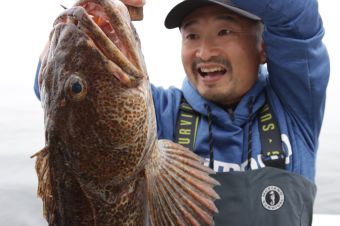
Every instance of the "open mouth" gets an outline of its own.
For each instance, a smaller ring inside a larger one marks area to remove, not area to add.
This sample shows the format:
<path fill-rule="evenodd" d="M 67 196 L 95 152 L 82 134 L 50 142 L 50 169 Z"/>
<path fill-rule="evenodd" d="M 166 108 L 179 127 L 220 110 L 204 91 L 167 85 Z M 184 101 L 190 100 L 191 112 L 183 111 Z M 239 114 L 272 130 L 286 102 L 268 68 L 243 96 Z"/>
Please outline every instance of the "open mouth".
<path fill-rule="evenodd" d="M 116 76 L 119 80 L 127 85 L 131 82 L 131 78 L 140 78 L 144 76 L 138 59 L 136 40 L 132 38 L 133 32 L 129 21 L 124 18 L 124 13 L 110 4 L 109 1 L 100 1 L 96 3 L 90 1 L 86 1 L 81 4 L 65 10 L 54 22 L 54 26 L 61 24 L 74 24 L 80 30 L 88 35 L 91 40 L 89 43 L 101 51 L 104 56 L 110 61 L 111 67 Z"/>
<path fill-rule="evenodd" d="M 213 76 L 223 76 L 227 71 L 224 67 L 218 66 L 214 66 L 216 67 L 200 67 L 198 68 L 198 72 L 202 77 Z"/>
<path fill-rule="evenodd" d="M 125 47 L 118 34 L 115 30 L 113 26 L 110 22 L 110 19 L 101 5 L 92 2 L 88 2 L 83 5 L 81 5 L 86 11 L 90 17 L 100 28 L 106 35 L 115 45 L 126 57 L 129 57 L 128 53 Z"/>

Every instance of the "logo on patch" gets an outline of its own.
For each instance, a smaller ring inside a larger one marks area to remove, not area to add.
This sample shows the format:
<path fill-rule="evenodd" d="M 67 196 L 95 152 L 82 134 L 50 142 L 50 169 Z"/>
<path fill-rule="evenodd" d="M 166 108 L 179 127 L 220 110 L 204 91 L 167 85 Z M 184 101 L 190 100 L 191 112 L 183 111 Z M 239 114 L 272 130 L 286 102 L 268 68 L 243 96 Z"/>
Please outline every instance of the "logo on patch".
<path fill-rule="evenodd" d="M 278 209 L 281 208 L 284 202 L 284 194 L 280 188 L 276 186 L 267 186 L 262 193 L 261 200 L 262 200 L 262 204 L 265 209 L 273 211 Z"/>

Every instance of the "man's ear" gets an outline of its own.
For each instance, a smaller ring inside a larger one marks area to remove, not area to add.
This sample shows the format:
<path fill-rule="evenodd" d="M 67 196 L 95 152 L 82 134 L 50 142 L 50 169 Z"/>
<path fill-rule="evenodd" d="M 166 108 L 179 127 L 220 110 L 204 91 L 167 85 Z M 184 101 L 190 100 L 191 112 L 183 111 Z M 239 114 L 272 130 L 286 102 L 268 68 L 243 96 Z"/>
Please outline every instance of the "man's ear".
<path fill-rule="evenodd" d="M 265 64 L 267 62 L 266 51 L 265 44 L 263 40 L 262 40 L 260 44 L 259 45 L 260 62 L 260 64 Z"/>

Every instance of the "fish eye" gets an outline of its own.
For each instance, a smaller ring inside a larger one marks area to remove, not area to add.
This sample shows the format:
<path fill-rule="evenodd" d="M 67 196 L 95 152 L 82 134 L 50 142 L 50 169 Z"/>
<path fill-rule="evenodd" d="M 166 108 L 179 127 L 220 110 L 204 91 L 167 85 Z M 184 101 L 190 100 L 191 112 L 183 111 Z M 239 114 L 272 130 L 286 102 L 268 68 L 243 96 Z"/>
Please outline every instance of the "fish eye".
<path fill-rule="evenodd" d="M 73 101 L 79 101 L 85 98 L 85 97 L 87 93 L 87 85 L 86 80 L 81 77 L 77 74 L 72 74 L 67 80 L 65 86 L 65 90 L 68 97 Z"/>
<path fill-rule="evenodd" d="M 78 81 L 77 81 L 70 86 L 72 86 L 71 89 L 73 93 L 77 94 L 82 92 L 83 88 L 82 84 Z"/>

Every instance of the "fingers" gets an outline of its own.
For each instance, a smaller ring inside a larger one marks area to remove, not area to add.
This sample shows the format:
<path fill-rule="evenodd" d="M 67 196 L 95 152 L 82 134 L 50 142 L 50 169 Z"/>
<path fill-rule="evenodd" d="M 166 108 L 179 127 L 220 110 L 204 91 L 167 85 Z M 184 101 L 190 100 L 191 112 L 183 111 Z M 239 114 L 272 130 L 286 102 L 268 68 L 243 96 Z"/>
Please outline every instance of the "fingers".
<path fill-rule="evenodd" d="M 136 7 L 140 7 L 144 6 L 146 0 L 122 0 L 122 1 L 124 4 Z"/>

